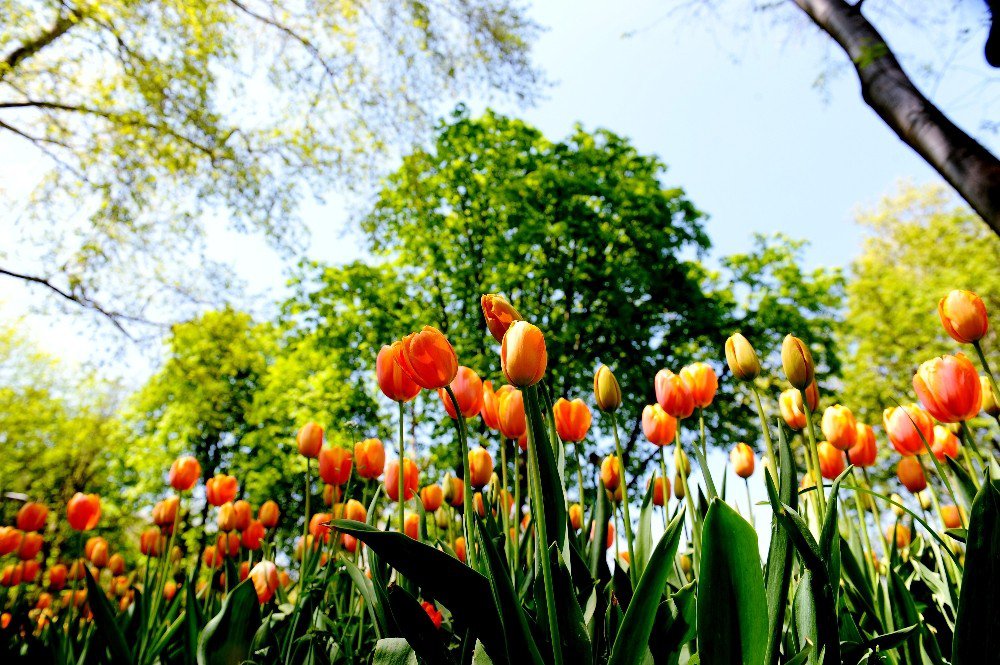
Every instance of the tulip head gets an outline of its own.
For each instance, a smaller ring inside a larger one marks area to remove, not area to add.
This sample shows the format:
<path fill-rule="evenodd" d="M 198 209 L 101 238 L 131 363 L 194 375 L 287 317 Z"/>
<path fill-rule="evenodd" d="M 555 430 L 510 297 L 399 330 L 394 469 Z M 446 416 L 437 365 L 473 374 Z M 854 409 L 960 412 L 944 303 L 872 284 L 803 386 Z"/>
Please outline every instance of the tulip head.
<path fill-rule="evenodd" d="M 886 536 L 890 543 L 895 542 L 896 549 L 904 549 L 911 543 L 911 532 L 909 528 L 898 522 L 889 526 L 886 532 Z"/>
<path fill-rule="evenodd" d="M 502 343 L 503 337 L 514 322 L 524 319 L 503 295 L 495 294 L 486 294 L 481 297 L 481 306 L 488 329 L 496 341 Z"/>
<path fill-rule="evenodd" d="M 620 387 L 618 381 L 608 366 L 601 364 L 595 373 L 594 382 L 594 392 L 597 405 L 600 410 L 611 414 L 620 408 L 622 401 L 622 396 Z"/>
<path fill-rule="evenodd" d="M 323 444 L 324 438 L 324 432 L 322 427 L 318 424 L 314 422 L 308 422 L 297 432 L 296 439 L 298 450 L 302 455 L 308 458 L 316 458 L 319 454 Z"/>
<path fill-rule="evenodd" d="M 425 389 L 436 390 L 450 385 L 458 373 L 458 363 L 454 349 L 443 333 L 431 326 L 425 326 L 422 330 L 408 335 L 401 340 L 398 350 L 394 355 L 395 360 L 402 370 L 414 383 Z"/>
<path fill-rule="evenodd" d="M 424 487 L 420 490 L 420 496 L 425 512 L 432 513 L 438 510 L 441 506 L 443 502 L 444 494 L 440 485 L 435 483 Z"/>
<path fill-rule="evenodd" d="M 668 478 L 656 476 L 655 473 L 652 479 L 653 487 L 653 497 L 652 501 L 654 506 L 664 506 L 670 494 L 670 482 Z"/>
<path fill-rule="evenodd" d="M 220 532 L 228 532 L 235 529 L 236 521 L 236 516 L 233 502 L 228 502 L 219 507 L 217 515 L 217 525 Z"/>
<path fill-rule="evenodd" d="M 759 376 L 761 369 L 759 359 L 754 348 L 742 334 L 736 333 L 728 338 L 725 344 L 725 354 L 728 366 L 735 377 L 740 380 L 751 381 Z"/>
<path fill-rule="evenodd" d="M 897 465 L 897 477 L 903 486 L 907 488 L 910 492 L 915 494 L 924 490 L 927 486 L 925 475 L 919 460 L 915 457 L 910 456 L 901 458 Z"/>
<path fill-rule="evenodd" d="M 913 386 L 922 405 L 933 417 L 942 422 L 959 422 L 973 418 L 980 411 L 982 404 L 982 392 L 978 373 L 972 363 L 963 354 L 959 353 L 953 356 L 947 355 L 929 360 L 922 363 L 913 378 Z"/>
<path fill-rule="evenodd" d="M 961 343 L 971 343 L 979 341 L 986 335 L 989 323 L 985 306 L 980 297 L 971 291 L 963 290 L 953 290 L 938 302 L 938 312 L 945 331 L 955 340 Z"/>
<path fill-rule="evenodd" d="M 642 425 L 643 433 L 650 442 L 657 446 L 663 446 L 671 444 L 674 440 L 677 429 L 677 420 L 664 411 L 658 403 L 645 406 L 642 413 Z"/>
<path fill-rule="evenodd" d="M 807 421 L 803 403 L 802 393 L 798 389 L 792 388 L 782 392 L 779 396 L 779 409 L 782 417 L 788 427 L 795 431 L 799 431 L 806 427 Z"/>
<path fill-rule="evenodd" d="M 493 474 L 493 460 L 490 454 L 485 448 L 480 447 L 472 449 L 468 452 L 470 472 L 470 484 L 475 488 L 480 489 L 486 486 L 490 481 Z"/>
<path fill-rule="evenodd" d="M 547 352 L 543 333 L 536 325 L 523 321 L 515 321 L 508 329 L 503 337 L 501 345 L 501 367 L 510 384 L 519 388 L 529 387 L 539 382 L 544 375 L 547 365 Z"/>
<path fill-rule="evenodd" d="M 237 479 L 233 476 L 219 473 L 206 482 L 206 498 L 210 504 L 217 507 L 234 500 L 238 491 L 238 484 Z"/>
<path fill-rule="evenodd" d="M 366 479 L 372 479 L 376 478 L 383 473 L 385 462 L 385 451 L 383 443 L 378 438 L 371 438 L 361 441 L 355 445 L 355 453 L 356 471 L 359 477 Z"/>
<path fill-rule="evenodd" d="M 857 423 L 850 409 L 841 405 L 837 404 L 827 408 L 824 412 L 821 423 L 821 429 L 827 441 L 836 448 L 840 450 L 849 450 L 855 445 L 857 438 Z"/>
<path fill-rule="evenodd" d="M 942 464 L 946 461 L 946 457 L 957 459 L 959 452 L 959 441 L 957 436 L 947 428 L 937 424 L 933 429 L 933 442 L 931 446 L 932 452 Z"/>
<path fill-rule="evenodd" d="M 258 597 L 259 602 L 262 604 L 266 603 L 272 599 L 280 583 L 276 565 L 270 561 L 264 560 L 255 565 L 249 574 Z"/>
<path fill-rule="evenodd" d="M 20 560 L 25 561 L 35 559 L 40 551 L 44 543 L 44 539 L 42 535 L 36 532 L 27 532 L 24 533 L 17 551 L 17 555 Z M 104 545 L 104 561 L 106 564 L 107 556 L 107 544 L 105 540 Z"/>
<path fill-rule="evenodd" d="M 821 476 L 826 479 L 833 480 L 845 470 L 846 464 L 843 451 L 836 448 L 828 442 L 824 441 L 817 444 L 817 451 L 819 459 Z"/>
<path fill-rule="evenodd" d="M 187 491 L 192 489 L 200 478 L 202 471 L 201 465 L 195 457 L 191 456 L 183 456 L 176 459 L 171 465 L 168 476 L 169 483 L 174 490 L 181 491 Z"/>
<path fill-rule="evenodd" d="M 755 469 L 755 456 L 752 448 L 746 444 L 741 442 L 736 445 L 730 452 L 730 461 L 735 473 L 742 478 L 747 479 L 752 475 Z"/>
<path fill-rule="evenodd" d="M 382 345 L 376 359 L 376 377 L 380 390 L 390 399 L 396 402 L 407 402 L 413 399 L 422 389 L 403 370 L 401 365 L 397 360 L 397 354 L 402 350 L 402 343 L 398 341 L 390 345 Z"/>
<path fill-rule="evenodd" d="M 874 432 L 871 426 L 863 423 L 856 423 L 856 432 L 855 443 L 848 452 L 848 455 L 851 463 L 859 467 L 869 467 L 875 464 L 877 453 L 877 446 Z"/>
<path fill-rule="evenodd" d="M 461 562 L 465 563 L 467 559 L 466 546 L 466 542 L 464 537 L 457 537 L 453 544 L 453 549 L 457 557 Z"/>
<path fill-rule="evenodd" d="M 928 413 L 915 404 L 910 404 L 899 407 L 893 407 L 886 409 L 883 413 L 883 425 L 892 444 L 899 453 L 905 456 L 926 452 L 924 440 L 929 446 L 933 440 L 933 421 Z"/>
<path fill-rule="evenodd" d="M 808 348 L 802 340 L 789 334 L 783 340 L 781 351 L 782 364 L 785 375 L 791 385 L 800 390 L 807 388 L 813 380 L 815 371 L 812 357 Z"/>
<path fill-rule="evenodd" d="M 523 395 L 521 391 L 509 386 L 505 386 L 496 392 L 498 421 L 500 431 L 506 439 L 518 439 L 526 434 L 527 426 Z"/>
<path fill-rule="evenodd" d="M 408 500 L 415 496 L 417 492 L 419 480 L 419 470 L 416 464 L 408 458 L 404 460 L 403 470 L 404 500 Z M 384 487 L 386 494 L 391 501 L 399 501 L 399 460 L 393 460 L 388 463 L 385 475 Z"/>
<path fill-rule="evenodd" d="M 578 443 L 586 437 L 592 421 L 592 415 L 588 406 L 579 398 L 570 401 L 560 397 L 553 406 L 553 411 L 556 430 L 560 439 L 566 442 Z"/>
<path fill-rule="evenodd" d="M 349 480 L 353 466 L 352 455 L 350 451 L 340 447 L 325 447 L 319 453 L 319 474 L 325 483 L 337 486 L 342 486 Z"/>
<path fill-rule="evenodd" d="M 483 385 L 482 381 L 475 371 L 465 366 L 459 366 L 456 378 L 449 384 L 464 418 L 471 418 L 480 413 L 483 407 Z M 439 389 L 438 393 L 448 415 L 453 419 L 457 418 L 455 408 L 451 398 L 444 389 Z"/>
<path fill-rule="evenodd" d="M 682 374 L 676 374 L 666 369 L 660 369 L 654 377 L 654 386 L 658 404 L 666 413 L 675 418 L 682 419 L 689 417 L 693 412 L 695 405 L 695 401 L 691 386 L 687 378 Z"/>
<path fill-rule="evenodd" d="M 85 494 L 78 492 L 67 503 L 67 520 L 73 530 L 84 531 L 93 529 L 97 524 L 101 515 L 100 498 L 95 494 Z"/>
<path fill-rule="evenodd" d="M 464 484 L 461 479 L 448 474 L 444 480 L 443 497 L 446 502 L 453 507 L 458 507 L 463 505 L 464 501 Z"/>
<path fill-rule="evenodd" d="M 280 518 L 280 509 L 276 502 L 272 500 L 267 500 L 260 508 L 258 512 L 258 518 L 264 527 L 268 529 L 276 527 Z"/>
<path fill-rule="evenodd" d="M 23 504 L 17 514 L 16 520 L 17 528 L 25 532 L 38 531 L 44 529 L 47 520 L 48 512 L 48 508 L 42 504 L 30 501 Z"/>
<path fill-rule="evenodd" d="M 622 471 L 619 459 L 614 455 L 608 455 L 602 462 L 600 471 L 601 479 L 606 490 L 613 493 L 618 489 L 622 482 Z"/>
<path fill-rule="evenodd" d="M 494 392 L 492 381 L 483 381 L 483 390 L 482 407 L 480 413 L 483 421 L 487 428 L 494 431 L 499 431 L 498 399 L 495 390 Z"/>
<path fill-rule="evenodd" d="M 578 531 L 582 528 L 583 522 L 583 514 L 582 507 L 577 503 L 573 503 L 569 509 L 569 519 L 571 527 L 574 531 Z"/>
<path fill-rule="evenodd" d="M 946 505 L 941 507 L 941 513 L 943 520 L 943 524 L 945 528 L 950 529 L 960 528 L 962 523 L 961 514 L 957 505 Z"/>
<path fill-rule="evenodd" d="M 704 408 L 710 405 L 718 388 L 718 381 L 716 373 L 707 363 L 697 362 L 682 368 L 680 375 L 685 379 L 690 390 L 694 405 L 699 408 Z"/>
<path fill-rule="evenodd" d="M 250 551 L 255 551 L 259 550 L 266 535 L 266 530 L 262 522 L 258 520 L 252 520 L 241 533 L 241 543 L 244 548 Z"/>

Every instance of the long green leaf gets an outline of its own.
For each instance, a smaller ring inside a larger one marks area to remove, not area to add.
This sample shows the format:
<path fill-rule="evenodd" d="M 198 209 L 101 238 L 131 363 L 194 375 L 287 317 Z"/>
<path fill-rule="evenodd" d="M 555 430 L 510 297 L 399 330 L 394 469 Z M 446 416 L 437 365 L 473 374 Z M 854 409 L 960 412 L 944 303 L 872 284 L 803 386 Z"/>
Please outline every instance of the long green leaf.
<path fill-rule="evenodd" d="M 651 482 L 644 495 L 642 505 L 640 510 L 634 546 L 636 561 L 630 562 L 629 566 L 634 566 L 636 570 L 636 580 L 641 576 L 652 550 L 652 536 L 653 498 L 654 486 Z"/>
<path fill-rule="evenodd" d="M 969 521 L 965 573 L 959 601 L 952 651 L 952 665 L 961 665 L 991 662 L 1000 652 L 1000 613 L 997 609 L 997 599 L 1000 594 L 1000 481 L 991 481 L 983 484 L 974 501 Z"/>
<path fill-rule="evenodd" d="M 403 638 L 384 638 L 379 640 L 376 644 L 372 660 L 372 665 L 419 665 L 415 652 Z"/>
<path fill-rule="evenodd" d="M 251 580 L 247 579 L 236 586 L 225 599 L 218 614 L 210 620 L 202 632 L 198 644 L 197 660 L 199 665 L 241 665 L 249 656 L 251 644 L 261 622 L 259 602 Z"/>
<path fill-rule="evenodd" d="M 95 625 L 114 662 L 129 663 L 133 661 L 130 649 L 115 618 L 115 614 L 112 609 L 105 593 L 90 574 L 89 566 L 82 567 L 85 571 L 88 603 L 93 614 Z"/>
<path fill-rule="evenodd" d="M 766 568 L 766 590 L 769 632 L 768 645 L 764 662 L 768 665 L 777 663 L 783 631 L 784 618 L 792 574 L 793 550 L 787 531 L 780 526 L 777 515 L 772 516 L 771 535 Z M 797 481 L 794 461 L 783 425 L 779 419 L 777 425 L 779 450 L 780 497 L 769 472 L 765 467 L 765 483 L 772 506 L 785 504 L 797 509 L 798 495 L 796 491 Z"/>

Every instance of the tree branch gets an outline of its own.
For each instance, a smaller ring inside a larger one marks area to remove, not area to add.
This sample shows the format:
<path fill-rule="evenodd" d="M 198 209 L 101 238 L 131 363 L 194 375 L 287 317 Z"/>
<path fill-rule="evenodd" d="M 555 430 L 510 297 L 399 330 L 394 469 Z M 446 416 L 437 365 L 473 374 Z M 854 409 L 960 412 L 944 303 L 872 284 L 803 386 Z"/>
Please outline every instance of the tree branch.
<path fill-rule="evenodd" d="M 3 66 L 0 66 L 0 81 L 9 72 L 14 70 L 19 63 L 29 58 L 59 38 L 74 26 L 79 21 L 79 15 L 74 12 L 64 15 L 60 14 L 52 26 L 34 38 L 9 53 L 2 60 Z"/>

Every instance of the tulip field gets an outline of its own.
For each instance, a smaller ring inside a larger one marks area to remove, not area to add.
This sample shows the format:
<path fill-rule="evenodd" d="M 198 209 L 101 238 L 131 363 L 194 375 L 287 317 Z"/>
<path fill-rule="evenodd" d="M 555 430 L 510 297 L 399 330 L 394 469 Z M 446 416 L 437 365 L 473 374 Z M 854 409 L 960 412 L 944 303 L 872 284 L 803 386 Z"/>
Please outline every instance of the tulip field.
<path fill-rule="evenodd" d="M 241 469 L 231 468 L 206 478 L 195 456 L 179 456 L 166 473 L 170 488 L 140 532 L 126 535 L 138 547 L 138 558 L 113 551 L 101 530 L 101 496 L 79 492 L 65 505 L 44 505 L 25 497 L 13 522 L 0 528 L 0 662 L 173 664 L 314 663 L 557 665 L 721 664 L 980 664 L 1000 662 L 1000 476 L 997 442 L 996 349 L 984 348 L 989 314 L 978 295 L 957 289 L 941 298 L 938 317 L 955 344 L 953 355 L 913 359 L 912 395 L 896 395 L 877 424 L 858 422 L 848 404 L 834 404 L 817 389 L 815 365 L 807 345 L 788 331 L 779 358 L 759 358 L 751 340 L 735 332 L 717 354 L 682 368 L 649 368 L 648 381 L 657 401 L 642 408 L 642 454 L 651 460 L 640 476 L 627 471 L 617 415 L 624 397 L 613 368 L 602 365 L 594 372 L 592 398 L 567 400 L 551 390 L 545 332 L 498 294 L 482 296 L 482 320 L 497 343 L 494 358 L 507 382 L 497 387 L 463 364 L 445 334 L 429 326 L 381 347 L 375 365 L 384 406 L 399 414 L 399 441 L 357 437 L 352 449 L 327 443 L 322 425 L 302 422 L 296 440 L 306 514 L 288 514 L 280 495 L 256 507 L 240 497 Z M 461 473 L 433 479 L 405 449 L 406 404 L 423 391 L 436 391 L 452 422 Z M 731 448 L 728 467 L 744 482 L 730 483 L 708 465 L 714 438 L 703 417 L 715 404 L 722 364 L 760 423 L 759 438 Z M 580 450 L 599 418 L 609 456 L 589 464 Z M 879 451 L 889 451 L 896 474 L 888 489 L 869 476 Z M 42 552 L 56 522 L 71 527 L 74 537 Z M 301 535 L 290 543 L 274 537 L 279 525 L 301 524 Z M 766 488 L 766 500 L 751 498 L 750 480 Z M 205 501 L 212 520 L 192 519 Z"/>

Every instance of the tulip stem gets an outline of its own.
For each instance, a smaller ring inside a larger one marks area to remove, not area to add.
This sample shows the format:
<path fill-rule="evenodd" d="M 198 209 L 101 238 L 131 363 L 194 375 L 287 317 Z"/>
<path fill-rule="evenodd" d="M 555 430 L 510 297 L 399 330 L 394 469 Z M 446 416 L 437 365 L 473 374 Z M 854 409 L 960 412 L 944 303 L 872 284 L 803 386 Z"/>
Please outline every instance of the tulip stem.
<path fill-rule="evenodd" d="M 511 540 L 510 535 L 509 515 L 510 511 L 509 508 L 505 503 L 504 494 L 509 492 L 508 487 L 508 480 L 507 457 L 506 452 L 507 442 L 501 433 L 500 440 L 501 468 L 501 479 L 503 491 L 498 493 L 504 529 L 504 537 L 506 558 L 508 562 L 512 584 L 515 584 L 514 577 L 514 570 L 512 566 L 512 559 L 510 553 Z"/>
<path fill-rule="evenodd" d="M 870 581 L 873 589 L 875 577 L 874 565 L 871 558 L 872 549 L 866 523 L 864 507 L 861 496 L 861 491 L 854 491 L 856 510 L 857 510 L 864 544 L 867 551 L 866 558 L 866 568 L 869 572 Z M 846 460 L 849 465 L 851 464 L 850 455 L 850 451 L 845 451 Z M 856 477 L 856 472 L 857 468 L 855 465 L 852 475 Z M 856 479 L 859 485 L 861 483 Z"/>
<path fill-rule="evenodd" d="M 771 476 L 776 489 L 780 489 L 772 438 L 771 439 L 766 417 L 757 387 L 750 381 L 751 391 L 754 397 L 764 441 L 767 452 L 767 460 L 765 466 Z"/>
<path fill-rule="evenodd" d="M 964 443 L 970 447 L 974 456 L 979 463 L 981 469 L 981 473 L 988 476 L 989 474 L 989 467 L 978 447 L 978 446 L 970 429 L 965 421 L 961 421 L 960 426 L 964 436 Z"/>
<path fill-rule="evenodd" d="M 699 516 L 695 509 L 693 498 L 687 480 L 688 475 L 687 470 L 683 463 L 683 453 L 681 441 L 681 420 L 678 420 L 676 431 L 676 449 L 677 471 L 680 478 L 692 525 L 691 531 L 695 562 L 692 568 L 695 578 L 699 578 L 701 543 L 701 531 L 699 521 Z"/>
<path fill-rule="evenodd" d="M 629 512 L 629 498 L 625 476 L 626 465 L 619 438 L 616 413 L 612 411 L 611 416 L 617 459 L 618 459 L 623 498 L 622 502 L 623 520 L 630 562 L 629 573 L 634 589 L 638 583 L 636 571 L 632 529 Z"/>
<path fill-rule="evenodd" d="M 522 513 L 521 506 L 521 483 L 519 465 L 519 445 L 512 439 L 512 450 L 514 454 L 513 466 L 514 470 L 514 504 L 515 508 L 514 523 L 515 538 L 513 545 L 513 568 L 515 575 L 519 568 L 519 557 Z"/>
<path fill-rule="evenodd" d="M 748 478 L 744 478 L 745 485 L 746 489 L 746 493 L 748 504 L 748 510 L 749 520 L 752 526 L 755 528 L 755 520 L 752 500 L 749 487 L 749 483 Z"/>
<path fill-rule="evenodd" d="M 310 490 L 311 486 L 310 479 L 310 457 L 306 456 L 304 504 L 304 519 L 302 543 L 302 554 L 300 559 L 298 587 L 298 593 L 296 597 L 296 605 L 297 607 L 303 594 L 306 558 L 309 547 L 308 538 L 309 532 L 310 510 Z"/>
<path fill-rule="evenodd" d="M 826 512 L 826 502 L 825 491 L 818 452 L 818 446 L 815 434 L 812 409 L 810 407 L 808 398 L 803 393 L 803 406 L 806 414 L 807 426 L 807 433 L 809 441 L 809 453 L 812 458 L 813 467 L 815 475 L 815 482 L 817 501 L 817 511 L 818 524 L 817 528 L 822 529 Z"/>
<path fill-rule="evenodd" d="M 995 399 L 1000 400 L 1000 394 L 995 377 L 983 351 L 979 340 L 972 342 L 972 343 L 975 350 L 985 371 Z"/>
<path fill-rule="evenodd" d="M 471 476 L 465 419 L 456 396 L 449 384 L 445 389 L 451 401 L 456 414 L 456 425 L 458 429 L 460 449 L 460 453 L 463 463 L 464 484 L 463 501 L 465 539 L 468 565 L 475 570 L 475 546 L 473 540 L 473 502 L 471 480 Z"/>
<path fill-rule="evenodd" d="M 398 454 L 398 526 L 400 533 L 405 533 L 405 466 L 404 462 L 405 456 L 405 432 L 404 423 L 405 407 L 403 401 L 398 402 L 399 412 L 399 431 Z"/>
<path fill-rule="evenodd" d="M 663 492 L 663 509 L 664 529 L 666 530 L 669 524 L 668 510 L 667 510 L 669 499 L 667 488 L 667 481 L 666 446 L 661 446 L 661 457 L 660 461 L 661 471 L 663 478 L 663 482 L 662 486 Z M 655 487 L 654 489 L 654 497 L 655 495 Z"/>
<path fill-rule="evenodd" d="M 709 501 L 718 497 L 718 494 L 707 460 L 704 415 L 704 409 L 700 407 L 699 409 L 700 447 L 696 442 L 695 449 L 703 475 L 709 496 Z"/>

